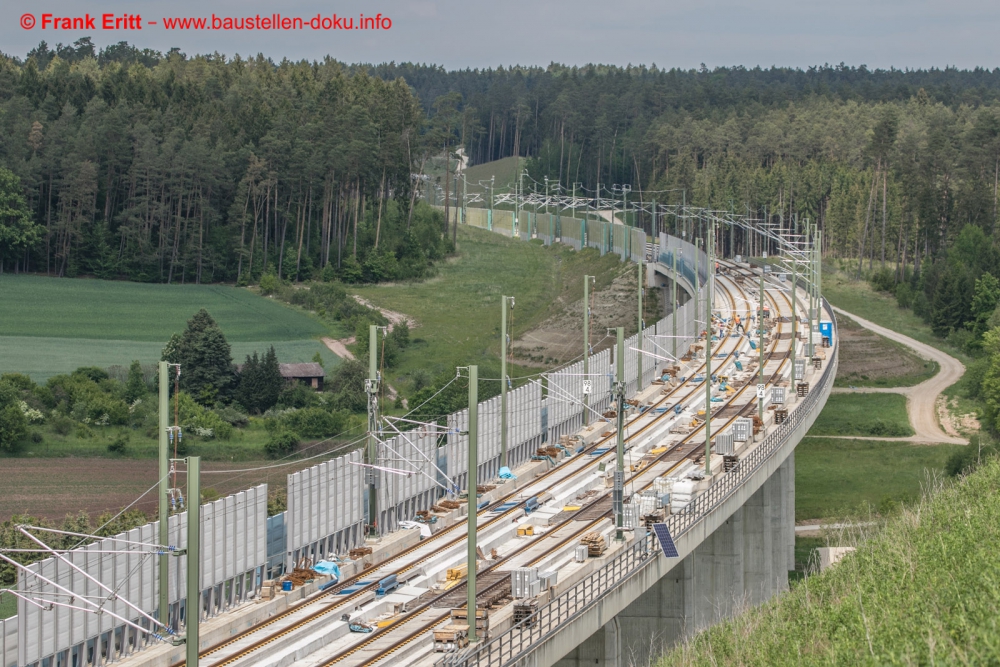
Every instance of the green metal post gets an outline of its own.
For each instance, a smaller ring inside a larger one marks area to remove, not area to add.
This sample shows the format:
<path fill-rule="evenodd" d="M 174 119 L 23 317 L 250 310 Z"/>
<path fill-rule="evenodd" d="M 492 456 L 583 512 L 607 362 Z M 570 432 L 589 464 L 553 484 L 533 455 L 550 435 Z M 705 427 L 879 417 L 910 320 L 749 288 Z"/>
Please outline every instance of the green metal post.
<path fill-rule="evenodd" d="M 791 397 L 793 400 L 797 395 L 795 363 L 796 357 L 797 329 L 797 316 L 796 299 L 797 293 L 796 289 L 797 275 L 797 266 L 794 254 L 792 257 L 792 279 L 791 283 L 792 319 L 791 364 L 790 381 Z"/>
<path fill-rule="evenodd" d="M 467 590 L 467 607 L 470 642 L 477 642 L 476 619 L 477 524 L 478 453 L 477 446 L 478 412 L 478 366 L 473 365 L 469 367 L 468 430 L 468 514 L 467 561 L 468 567 Z"/>
<path fill-rule="evenodd" d="M 764 285 L 764 275 L 762 266 L 760 277 L 759 298 L 758 327 L 759 343 L 758 341 L 759 364 L 759 384 L 764 385 L 764 300 L 765 296 Z M 763 424 L 763 410 L 764 400 L 762 396 L 758 401 L 759 405 L 758 415 Z"/>
<path fill-rule="evenodd" d="M 710 224 L 708 229 L 707 252 L 708 267 L 706 287 L 706 329 L 707 333 L 706 340 L 706 373 L 705 377 L 706 391 L 705 438 L 705 476 L 711 475 L 711 401 L 712 375 L 711 364 L 712 350 L 711 341 L 713 328 L 712 323 L 712 309 L 713 263 L 712 259 L 713 247 L 714 225 Z"/>
<path fill-rule="evenodd" d="M 501 456 L 500 463 L 501 467 L 507 466 L 507 446 L 508 442 L 507 423 L 507 395 L 508 391 L 507 376 L 507 352 L 508 340 L 507 331 L 508 301 L 509 297 L 502 296 L 502 309 L 501 324 L 502 328 L 501 339 L 501 402 L 500 406 L 501 414 Z"/>
<path fill-rule="evenodd" d="M 822 312 L 821 308 L 822 300 L 822 253 L 823 233 L 821 229 L 818 233 L 817 262 L 817 277 L 816 288 L 817 308 L 818 312 L 817 317 L 819 320 Z"/>
<path fill-rule="evenodd" d="M 694 239 L 695 243 L 694 264 L 694 293 L 693 297 L 694 305 L 694 339 L 697 340 L 699 336 L 699 328 L 700 324 L 698 320 L 700 319 L 698 294 L 700 281 L 699 276 L 699 253 L 696 251 L 701 248 L 700 239 Z"/>
<path fill-rule="evenodd" d="M 677 286 L 678 270 L 677 266 L 678 262 L 678 254 L 680 250 L 679 244 L 674 250 L 672 254 L 673 270 L 672 299 L 673 303 L 672 320 L 672 339 L 673 341 L 672 354 L 676 363 L 677 357 L 677 310 L 678 306 L 677 299 Z"/>
<path fill-rule="evenodd" d="M 638 325 L 637 346 L 639 351 L 637 354 L 637 391 L 641 391 L 643 387 L 643 354 L 644 344 L 643 307 L 644 275 L 643 266 L 644 248 L 640 253 L 637 267 L 638 271 Z"/>
<path fill-rule="evenodd" d="M 814 236 L 813 227 L 807 218 L 806 222 L 808 257 L 808 261 L 806 265 L 809 271 L 808 294 L 808 326 L 809 332 L 808 337 L 809 349 L 815 354 L 813 346 L 814 289 L 814 283 L 815 279 L 814 270 L 814 254 L 813 250 Z"/>
<path fill-rule="evenodd" d="M 657 212 L 656 205 L 656 201 L 654 198 L 651 203 L 651 234 L 656 241 L 658 241 L 658 236 L 656 212 Z"/>
<path fill-rule="evenodd" d="M 584 275 L 584 309 L 583 330 L 584 344 L 583 367 L 583 378 L 584 382 L 590 381 L 589 372 L 590 341 L 589 324 L 590 315 L 589 300 L 590 281 L 594 279 L 592 276 Z M 589 425 L 589 393 L 583 393 L 583 426 Z"/>
<path fill-rule="evenodd" d="M 614 476 L 613 499 L 613 507 L 616 529 L 616 539 L 620 541 L 624 539 L 623 530 L 624 468 L 624 427 L 625 393 L 624 352 L 624 328 L 619 326 L 616 330 L 617 337 L 616 358 L 616 379 L 615 390 L 617 421 L 616 466 Z"/>
<path fill-rule="evenodd" d="M 187 463 L 187 538 L 186 555 L 187 573 L 186 626 L 186 667 L 197 667 L 199 663 L 199 628 L 201 609 L 200 554 L 200 457 L 189 457 Z"/>
<path fill-rule="evenodd" d="M 379 380 L 377 366 L 377 325 L 369 325 L 369 376 L 366 385 L 366 392 L 368 396 L 368 439 L 366 451 L 366 475 L 368 482 L 368 534 L 372 537 L 378 537 L 378 472 L 375 467 L 377 462 L 378 402 Z"/>
<path fill-rule="evenodd" d="M 159 383 L 159 427 L 158 431 L 159 455 L 159 489 L 158 538 L 161 545 L 169 545 L 169 514 L 168 495 L 170 463 L 169 458 L 168 432 L 169 424 L 169 363 L 161 360 L 158 367 Z M 159 558 L 158 597 L 158 620 L 169 626 L 169 558 Z"/>

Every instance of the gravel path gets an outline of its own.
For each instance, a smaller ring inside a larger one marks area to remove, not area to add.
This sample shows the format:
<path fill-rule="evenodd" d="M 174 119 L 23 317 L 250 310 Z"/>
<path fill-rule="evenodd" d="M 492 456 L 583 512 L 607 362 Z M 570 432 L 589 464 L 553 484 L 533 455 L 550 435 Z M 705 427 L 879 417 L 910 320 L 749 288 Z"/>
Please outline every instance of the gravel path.
<path fill-rule="evenodd" d="M 968 440 L 947 435 L 941 428 L 938 422 L 936 406 L 939 394 L 961 378 L 965 371 L 964 365 L 956 359 L 928 345 L 859 317 L 834 306 L 835 311 L 851 318 L 863 327 L 889 339 L 901 343 L 914 351 L 920 357 L 937 362 L 940 368 L 939 373 L 914 387 L 880 388 L 834 389 L 838 393 L 856 392 L 871 393 L 898 393 L 907 396 L 907 408 L 911 424 L 917 434 L 907 438 L 868 438 L 852 436 L 843 436 L 855 439 L 905 441 L 927 444 L 967 444 Z"/>

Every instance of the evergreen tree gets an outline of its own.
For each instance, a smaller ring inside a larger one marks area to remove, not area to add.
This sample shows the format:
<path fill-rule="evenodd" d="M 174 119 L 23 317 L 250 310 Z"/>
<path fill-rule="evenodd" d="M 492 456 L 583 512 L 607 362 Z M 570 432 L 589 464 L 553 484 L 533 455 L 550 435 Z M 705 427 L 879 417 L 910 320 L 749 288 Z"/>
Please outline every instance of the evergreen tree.
<path fill-rule="evenodd" d="M 174 348 L 170 353 L 173 358 L 168 360 L 181 365 L 181 387 L 199 402 L 210 406 L 228 395 L 233 379 L 231 349 L 223 333 L 214 320 L 205 309 L 201 309 L 188 322 L 187 327 Z"/>
<path fill-rule="evenodd" d="M 41 237 L 39 226 L 33 223 L 23 195 L 20 179 L 8 169 L 0 167 L 0 273 L 4 270 L 5 262 L 9 266 L 12 261 L 16 261 L 25 251 L 37 244 Z"/>
<path fill-rule="evenodd" d="M 255 414 L 261 414 L 276 405 L 284 383 L 275 351 L 272 345 L 269 350 L 260 359 L 256 351 L 251 356 L 247 356 L 246 361 L 240 371 L 235 396 L 236 400 L 246 409 Z"/>
<path fill-rule="evenodd" d="M 984 273 L 976 282 L 971 306 L 972 320 L 967 324 L 977 337 L 985 333 L 989 327 L 988 323 L 1000 300 L 1000 281 L 989 273 Z"/>
<path fill-rule="evenodd" d="M 147 389 L 140 362 L 134 359 L 130 366 L 126 383 L 125 392 L 125 399 L 130 404 L 146 395 Z"/>
<path fill-rule="evenodd" d="M 250 413 L 258 414 L 262 411 L 259 406 L 259 399 L 261 384 L 261 366 L 256 350 L 252 356 L 248 355 L 239 372 L 238 382 L 235 393 L 236 400 Z"/>
<path fill-rule="evenodd" d="M 277 402 L 284 385 L 284 379 L 281 374 L 279 364 L 274 347 L 272 345 L 261 360 L 260 371 L 261 388 L 259 402 L 263 412 L 273 407 Z"/>

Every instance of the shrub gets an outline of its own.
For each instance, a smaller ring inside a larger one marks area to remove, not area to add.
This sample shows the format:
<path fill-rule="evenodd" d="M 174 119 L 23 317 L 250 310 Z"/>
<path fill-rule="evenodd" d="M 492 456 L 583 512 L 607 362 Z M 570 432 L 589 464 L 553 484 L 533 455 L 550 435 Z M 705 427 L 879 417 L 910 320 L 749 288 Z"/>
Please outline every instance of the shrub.
<path fill-rule="evenodd" d="M 273 272 L 273 268 L 268 268 L 270 270 L 261 277 L 259 285 L 261 294 L 267 296 L 273 294 L 280 286 L 280 280 L 277 275 Z"/>
<path fill-rule="evenodd" d="M 887 268 L 878 270 L 869 277 L 869 282 L 872 288 L 877 291 L 889 292 L 893 292 L 896 286 L 895 275 L 892 269 Z"/>
<path fill-rule="evenodd" d="M 998 454 L 998 448 L 996 444 L 983 442 L 979 434 L 971 438 L 968 446 L 957 451 L 948 458 L 945 464 L 945 470 L 948 476 L 953 477 L 971 472 L 977 468 L 982 462 Z"/>
<path fill-rule="evenodd" d="M 285 387 L 281 392 L 278 397 L 276 405 L 281 408 L 305 408 L 315 406 L 319 404 L 319 399 L 316 391 L 303 383 L 295 382 L 293 385 Z"/>
<path fill-rule="evenodd" d="M 287 429 L 306 437 L 320 438 L 332 436 L 342 431 L 346 423 L 346 416 L 342 413 L 332 413 L 322 408 L 315 407 L 298 410 L 288 414 L 282 418 L 282 423 Z"/>
<path fill-rule="evenodd" d="M 71 377 L 80 377 L 88 379 L 96 383 L 101 381 L 109 379 L 109 375 L 104 369 L 96 367 L 80 367 L 72 372 Z"/>
<path fill-rule="evenodd" d="M 908 308 L 912 306 L 914 297 L 914 291 L 908 282 L 901 282 L 896 287 L 895 293 L 898 304 L 900 308 Z"/>
<path fill-rule="evenodd" d="M 264 449 L 267 456 L 271 458 L 279 458 L 287 455 L 295 451 L 299 444 L 299 438 L 297 434 L 289 431 L 283 431 L 273 434 L 265 445 Z"/>
<path fill-rule="evenodd" d="M 33 390 L 36 385 L 28 375 L 17 373 L 6 373 L 0 376 L 0 381 L 7 382 L 12 386 L 22 391 Z"/>
<path fill-rule="evenodd" d="M 0 410 L 0 450 L 15 451 L 19 443 L 27 434 L 27 420 L 18 405 L 8 405 Z"/>
<path fill-rule="evenodd" d="M 107 448 L 110 453 L 115 454 L 122 454 L 126 453 L 128 441 L 127 435 L 120 435 L 109 444 L 108 444 Z"/>
<path fill-rule="evenodd" d="M 64 436 L 68 435 L 73 429 L 75 424 L 74 420 L 69 417 L 62 415 L 55 415 L 50 420 L 50 426 L 56 434 Z"/>
<path fill-rule="evenodd" d="M 978 347 L 976 336 L 970 331 L 964 328 L 960 328 L 952 331 L 946 338 L 946 342 L 959 350 L 970 352 Z"/>
<path fill-rule="evenodd" d="M 238 428 L 246 426 L 249 421 L 249 417 L 231 405 L 216 408 L 214 411 L 221 419 Z"/>
<path fill-rule="evenodd" d="M 865 430 L 867 435 L 879 437 L 904 437 L 910 435 L 909 430 L 904 426 L 900 424 L 885 421 L 880 418 L 876 418 Z"/>

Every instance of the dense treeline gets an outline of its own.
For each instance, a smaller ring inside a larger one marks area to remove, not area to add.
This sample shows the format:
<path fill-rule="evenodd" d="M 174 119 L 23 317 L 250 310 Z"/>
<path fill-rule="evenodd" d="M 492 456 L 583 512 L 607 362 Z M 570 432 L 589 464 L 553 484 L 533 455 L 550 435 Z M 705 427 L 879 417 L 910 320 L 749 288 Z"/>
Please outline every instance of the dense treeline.
<path fill-rule="evenodd" d="M 405 77 L 428 110 L 445 91 L 461 92 L 459 135 L 474 163 L 516 155 L 534 158 L 528 170 L 539 181 L 543 175 L 569 189 L 575 181 L 592 191 L 601 183 L 605 197 L 613 184 L 631 184 L 634 198 L 650 199 L 653 190 L 659 202 L 678 203 L 684 195 L 688 203 L 722 209 L 750 207 L 756 214 L 817 219 L 826 230 L 826 251 L 841 256 L 866 256 L 871 261 L 936 257 L 968 222 L 980 226 L 992 237 L 997 217 L 997 175 L 1000 171 L 1000 69 L 906 71 L 826 66 L 806 70 L 725 68 L 691 71 L 594 66 L 448 71 L 435 67 L 406 64 L 374 66 L 368 70 L 386 79 Z"/>
<path fill-rule="evenodd" d="M 56 275 L 88 274 L 160 282 L 256 281 L 268 270 L 284 278 L 321 277 L 351 281 L 420 277 L 427 272 L 430 261 L 448 252 L 437 217 L 427 208 L 413 209 L 410 166 L 421 150 L 424 114 L 406 82 L 352 73 L 336 61 L 274 63 L 262 58 L 229 60 L 219 54 L 188 58 L 175 51 L 165 55 L 121 45 L 96 53 L 88 38 L 68 47 L 38 46 L 25 61 L 0 56 L 0 165 L 20 179 L 21 202 L 12 194 L 9 175 L 0 179 L 0 251 L 6 270 L 40 271 Z M 34 231 L 22 228 L 25 219 L 34 224 Z"/>
<path fill-rule="evenodd" d="M 715 209 L 754 213 L 788 229 L 808 218 L 822 229 L 826 257 L 853 258 L 851 273 L 897 295 L 901 306 L 911 308 L 959 348 L 976 355 L 988 347 L 983 335 L 1000 322 L 992 279 L 1000 277 L 1000 253 L 997 249 L 1000 171 L 1000 70 L 871 71 L 841 66 L 805 70 L 724 68 L 689 72 L 651 68 L 567 67 L 447 72 L 437 68 L 404 64 L 371 68 L 383 78 L 403 77 L 414 87 L 426 108 L 446 90 L 462 92 L 460 138 L 474 162 L 516 155 L 529 157 L 528 174 L 537 182 L 546 177 L 568 191 L 577 182 L 592 195 L 600 183 L 603 197 L 611 197 L 614 184 L 630 184 L 632 201 L 686 202 Z M 650 228 L 650 217 L 639 220 Z"/>

